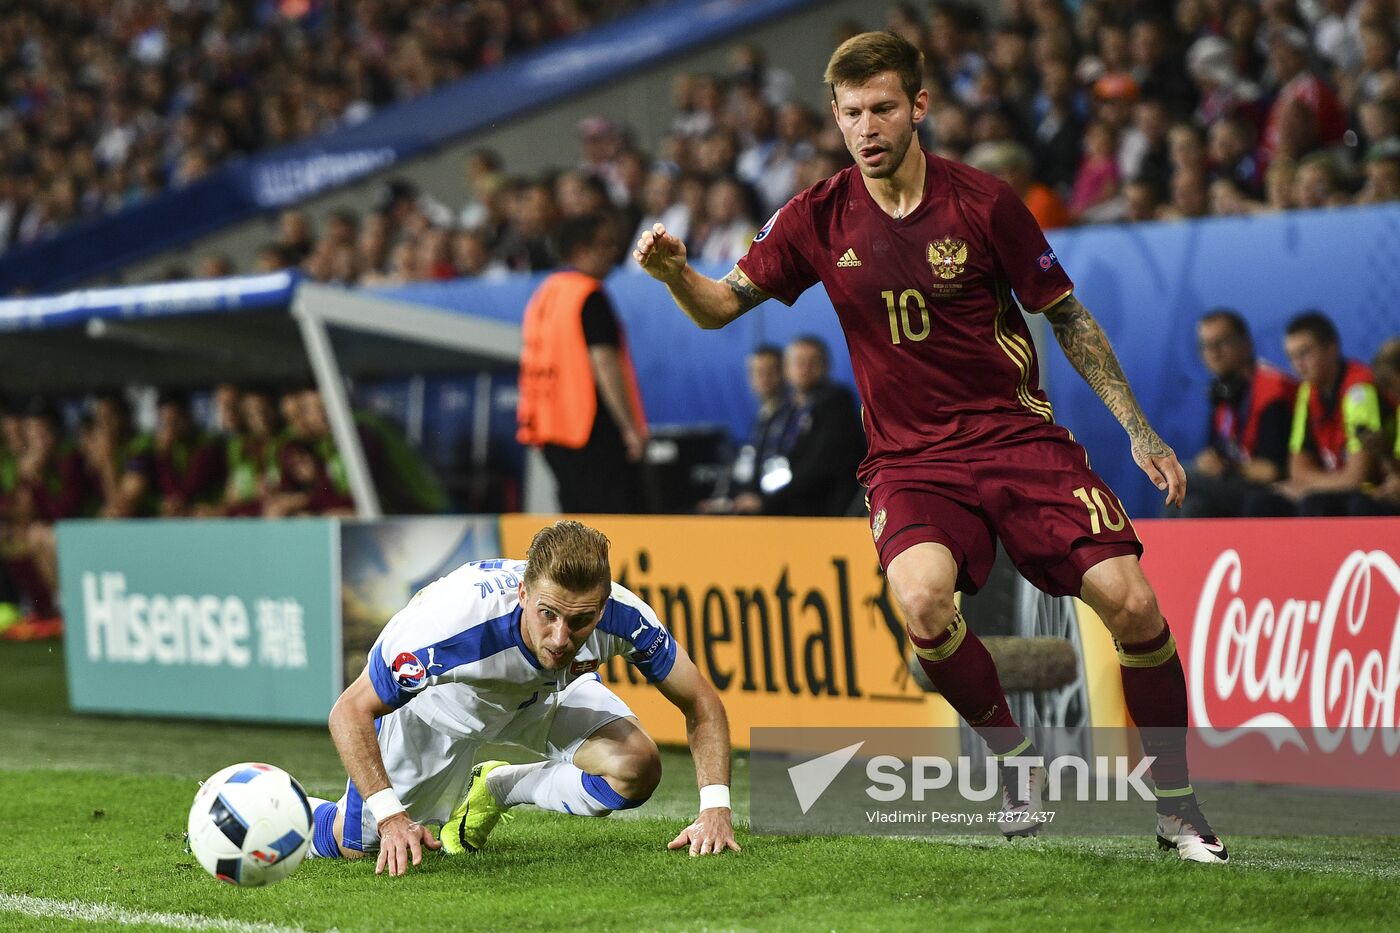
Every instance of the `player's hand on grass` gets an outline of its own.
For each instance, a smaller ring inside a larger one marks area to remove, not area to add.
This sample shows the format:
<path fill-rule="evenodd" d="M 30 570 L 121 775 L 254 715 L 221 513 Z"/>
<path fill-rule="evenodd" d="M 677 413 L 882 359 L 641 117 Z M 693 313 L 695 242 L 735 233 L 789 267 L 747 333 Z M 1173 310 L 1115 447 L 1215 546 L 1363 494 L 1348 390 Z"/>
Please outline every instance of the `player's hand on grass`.
<path fill-rule="evenodd" d="M 388 817 L 379 824 L 380 846 L 375 872 L 380 875 L 386 871 L 392 876 L 402 875 L 407 871 L 410 861 L 415 866 L 421 864 L 423 848 L 438 850 L 442 845 L 429 828 L 411 820 L 406 811 Z"/>
<path fill-rule="evenodd" d="M 667 231 L 662 223 L 656 223 L 651 229 L 641 235 L 633 252 L 633 257 L 648 274 L 663 282 L 674 281 L 684 270 L 687 263 L 687 253 L 684 243 L 677 237 Z"/>
<path fill-rule="evenodd" d="M 668 849 L 675 850 L 688 847 L 690 856 L 719 854 L 729 849 L 742 851 L 735 838 L 732 826 L 730 808 L 714 807 L 701 811 L 694 822 L 688 826 L 668 844 Z"/>
<path fill-rule="evenodd" d="M 1186 475 L 1173 450 L 1153 431 L 1149 430 L 1132 436 L 1132 452 L 1136 462 L 1158 489 L 1167 493 L 1166 504 L 1180 507 L 1184 500 L 1186 492 Z"/>

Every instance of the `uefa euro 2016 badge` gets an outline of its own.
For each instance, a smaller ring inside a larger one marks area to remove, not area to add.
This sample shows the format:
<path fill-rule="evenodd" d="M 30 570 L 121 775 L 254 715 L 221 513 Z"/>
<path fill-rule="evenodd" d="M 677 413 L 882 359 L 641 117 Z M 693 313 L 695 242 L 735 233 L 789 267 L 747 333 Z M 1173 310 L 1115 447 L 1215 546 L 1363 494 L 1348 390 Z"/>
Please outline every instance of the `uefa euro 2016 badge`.
<path fill-rule="evenodd" d="M 945 280 L 950 280 L 964 271 L 969 252 L 967 242 L 949 236 L 928 244 L 927 258 L 935 274 Z"/>
<path fill-rule="evenodd" d="M 401 690 L 408 693 L 415 693 L 427 685 L 427 670 L 413 652 L 402 652 L 396 658 L 392 666 L 392 673 Z"/>
<path fill-rule="evenodd" d="M 874 517 L 872 524 L 872 533 L 874 541 L 878 542 L 885 528 L 887 517 L 886 510 L 882 508 Z"/>

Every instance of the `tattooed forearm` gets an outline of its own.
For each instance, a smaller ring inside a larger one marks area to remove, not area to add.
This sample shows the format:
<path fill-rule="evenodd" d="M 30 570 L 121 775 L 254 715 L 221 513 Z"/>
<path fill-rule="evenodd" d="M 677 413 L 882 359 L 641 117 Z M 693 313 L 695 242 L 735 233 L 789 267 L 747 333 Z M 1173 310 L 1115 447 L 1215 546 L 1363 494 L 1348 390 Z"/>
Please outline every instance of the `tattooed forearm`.
<path fill-rule="evenodd" d="M 722 281 L 733 293 L 738 300 L 739 305 L 738 314 L 742 314 L 766 300 L 769 296 L 751 282 L 736 265 L 725 277 Z"/>
<path fill-rule="evenodd" d="M 1132 391 L 1106 335 L 1087 309 L 1072 293 L 1045 313 L 1067 358 L 1126 430 L 1136 450 L 1154 456 L 1169 449 L 1148 423 Z"/>

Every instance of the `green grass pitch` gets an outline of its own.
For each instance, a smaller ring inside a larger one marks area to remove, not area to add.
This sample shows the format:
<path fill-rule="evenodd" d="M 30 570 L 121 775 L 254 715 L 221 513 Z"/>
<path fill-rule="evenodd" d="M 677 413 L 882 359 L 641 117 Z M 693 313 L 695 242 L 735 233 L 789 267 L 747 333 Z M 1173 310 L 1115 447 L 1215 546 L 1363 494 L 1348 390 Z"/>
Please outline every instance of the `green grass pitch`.
<path fill-rule="evenodd" d="M 651 803 L 627 816 L 593 821 L 522 810 L 480 855 L 455 859 L 433 856 L 404 878 L 375 877 L 372 862 L 307 861 L 284 884 L 242 891 L 213 881 L 183 852 L 182 829 L 197 780 L 236 760 L 266 760 L 290 770 L 315 794 L 337 798 L 344 779 L 326 731 L 73 716 L 66 707 L 60 646 L 45 643 L 0 646 L 0 931 L 196 928 L 271 931 L 576 930 L 926 930 L 931 928 L 1166 929 L 1392 928 L 1400 864 L 1400 842 L 1381 838 L 1228 838 L 1234 863 L 1224 868 L 1189 865 L 1157 852 L 1151 838 L 1045 838 L 1012 844 L 988 837 L 930 840 L 756 837 L 747 833 L 747 776 L 742 757 L 736 762 L 735 796 L 743 854 L 693 859 L 663 847 L 693 815 L 696 790 L 688 753 L 667 750 L 663 784 Z"/>

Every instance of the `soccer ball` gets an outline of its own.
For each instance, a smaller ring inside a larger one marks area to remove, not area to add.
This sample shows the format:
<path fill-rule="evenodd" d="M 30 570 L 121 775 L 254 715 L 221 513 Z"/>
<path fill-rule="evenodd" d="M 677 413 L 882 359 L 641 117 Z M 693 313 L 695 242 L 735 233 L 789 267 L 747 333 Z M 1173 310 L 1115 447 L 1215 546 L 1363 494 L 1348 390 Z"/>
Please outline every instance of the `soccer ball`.
<path fill-rule="evenodd" d="M 254 887 L 278 882 L 292 873 L 309 851 L 313 826 L 310 804 L 302 787 L 290 774 L 274 766 L 260 763 L 240 763 L 222 769 L 201 784 L 189 813 L 187 835 L 189 847 L 201 866 L 217 879 L 239 886 Z"/>

